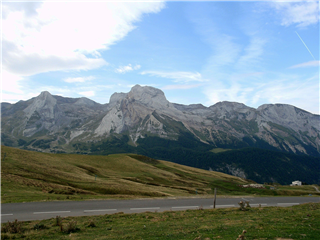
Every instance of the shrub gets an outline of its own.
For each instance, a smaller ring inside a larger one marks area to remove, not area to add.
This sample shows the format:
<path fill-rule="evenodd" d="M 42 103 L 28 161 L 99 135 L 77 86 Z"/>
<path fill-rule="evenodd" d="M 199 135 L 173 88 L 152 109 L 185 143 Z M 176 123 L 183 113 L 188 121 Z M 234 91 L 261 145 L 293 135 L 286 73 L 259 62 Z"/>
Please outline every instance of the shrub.
<path fill-rule="evenodd" d="M 91 219 L 88 225 L 88 227 L 93 227 L 91 228 L 95 227 L 96 227 L 96 226 L 95 222 Z"/>
<path fill-rule="evenodd" d="M 238 236 L 237 240 L 244 240 L 245 238 L 245 233 L 247 233 L 247 231 L 245 230 L 243 230 L 242 234 Z"/>
<path fill-rule="evenodd" d="M 33 228 L 34 230 L 47 229 L 48 227 L 41 223 L 42 224 L 38 223 L 34 225 Z"/>
<path fill-rule="evenodd" d="M 1 232 L 7 233 L 5 232 L 12 233 L 22 233 L 23 230 L 21 224 L 22 226 L 21 222 L 19 222 L 16 218 L 16 220 L 12 222 L 8 221 L 8 223 L 1 228 Z"/>
<path fill-rule="evenodd" d="M 77 221 L 72 221 L 68 223 L 66 228 L 65 232 L 68 233 L 76 232 L 80 230 L 76 225 L 77 225 Z"/>
<path fill-rule="evenodd" d="M 1 240 L 10 239 L 10 237 L 6 234 L 1 234 Z"/>

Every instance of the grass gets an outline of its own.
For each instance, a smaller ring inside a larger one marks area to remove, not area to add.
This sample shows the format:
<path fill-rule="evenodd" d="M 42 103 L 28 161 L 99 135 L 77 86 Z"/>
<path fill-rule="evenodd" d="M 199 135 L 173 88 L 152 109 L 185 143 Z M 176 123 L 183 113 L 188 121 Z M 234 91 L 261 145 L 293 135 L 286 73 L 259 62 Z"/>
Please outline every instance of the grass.
<path fill-rule="evenodd" d="M 216 153 L 224 152 L 232 150 L 232 149 L 217 148 L 213 148 L 215 149 L 210 150 L 211 152 Z"/>
<path fill-rule="evenodd" d="M 313 195 L 320 195 L 315 189 L 312 185 L 294 186 L 288 186 L 278 185 L 276 186 L 264 185 L 263 184 L 264 188 L 243 188 L 239 187 L 239 184 L 235 181 L 229 181 L 218 179 L 211 182 L 210 185 L 213 190 L 215 188 L 219 189 L 219 193 L 222 195 L 241 195 L 245 194 L 249 195 L 270 196 L 306 196 L 310 194 Z M 270 189 L 273 186 L 275 190 Z"/>
<path fill-rule="evenodd" d="M 222 173 L 193 168 L 170 162 L 152 159 L 144 156 L 129 154 L 115 154 L 106 156 L 88 155 L 40 153 L 2 146 L 1 153 L 1 203 L 20 202 L 65 200 L 74 200 L 118 198 L 168 197 L 175 196 L 187 197 L 192 196 L 212 196 L 214 187 L 218 189 L 218 195 L 306 195 L 310 194 L 319 195 L 312 186 L 291 187 L 277 186 L 277 190 L 245 188 L 240 188 L 241 185 L 250 183 L 250 181 Z"/>
<path fill-rule="evenodd" d="M 48 220 L 37 221 L 21 222 L 19 233 L 12 233 L 6 231 L 8 223 L 2 224 L 2 228 L 1 239 L 72 239 L 76 240 L 85 239 L 173 239 L 199 240 L 228 239 L 236 239 L 244 230 L 248 231 L 245 235 L 247 240 L 261 239 L 318 239 L 320 232 L 320 203 L 309 203 L 286 208 L 276 207 L 252 208 L 247 211 L 241 211 L 237 208 L 222 209 L 192 210 L 174 212 L 170 211 L 161 213 L 151 212 L 136 214 L 117 214 L 87 217 L 68 217 L 62 219 L 60 225 L 57 225 L 56 217 Z"/>
<path fill-rule="evenodd" d="M 2 146 L 1 152 L 2 160 L 1 165 L 1 190 L 2 203 L 39 201 L 96 199 L 107 198 L 126 198 L 149 197 L 184 196 L 205 195 L 211 194 L 210 182 L 219 179 L 234 181 L 240 184 L 247 184 L 246 180 L 240 178 L 217 172 L 212 172 L 180 165 L 169 162 L 152 159 L 142 156 L 130 154 L 117 154 L 105 156 L 66 154 L 57 154 L 41 153 Z"/>

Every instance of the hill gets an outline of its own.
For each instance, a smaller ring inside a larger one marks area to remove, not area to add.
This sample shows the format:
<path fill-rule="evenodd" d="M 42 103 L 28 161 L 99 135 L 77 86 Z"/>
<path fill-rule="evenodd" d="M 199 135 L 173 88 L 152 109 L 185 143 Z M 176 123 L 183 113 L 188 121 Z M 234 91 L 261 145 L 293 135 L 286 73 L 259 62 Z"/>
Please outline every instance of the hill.
<path fill-rule="evenodd" d="M 241 178 L 219 172 L 209 171 L 185 166 L 170 162 L 158 160 L 135 154 L 113 154 L 109 156 L 65 154 L 53 154 L 22 150 L 14 148 L 2 146 L 1 153 L 2 166 L 1 171 L 1 189 L 2 203 L 11 202 L 62 200 L 75 200 L 109 198 L 166 197 L 187 196 L 210 196 L 214 188 L 218 188 L 218 194 L 231 195 L 257 194 L 268 195 L 279 195 L 283 194 L 304 195 L 315 192 L 311 186 L 287 191 L 275 191 L 268 189 L 243 188 L 240 186 L 253 182 Z"/>
<path fill-rule="evenodd" d="M 116 154 L 105 156 L 94 156 L 70 154 L 49 154 L 23 150 L 2 146 L 1 152 L 2 166 L 1 172 L 2 196 L 2 202 L 15 202 L 28 201 L 78 199 L 107 198 L 154 197 L 184 196 L 207 195 L 211 193 L 210 183 L 216 180 L 224 180 L 236 184 L 245 184 L 249 182 L 240 178 L 217 172 L 212 172 L 188 167 L 169 162 L 157 160 L 138 155 L 130 154 Z"/>

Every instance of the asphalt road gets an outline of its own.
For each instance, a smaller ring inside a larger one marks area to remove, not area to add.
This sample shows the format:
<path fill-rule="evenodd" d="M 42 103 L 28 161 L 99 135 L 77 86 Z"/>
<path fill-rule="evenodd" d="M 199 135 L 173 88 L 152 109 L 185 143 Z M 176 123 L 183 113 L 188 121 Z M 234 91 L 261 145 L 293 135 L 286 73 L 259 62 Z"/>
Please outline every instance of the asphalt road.
<path fill-rule="evenodd" d="M 1 204 L 1 222 L 12 221 L 16 219 L 20 221 L 39 220 L 52 218 L 58 216 L 64 217 L 67 216 L 85 216 L 111 214 L 119 212 L 130 213 L 137 213 L 150 211 L 154 212 L 155 211 L 159 212 L 172 210 L 173 211 L 204 208 L 204 209 L 213 208 L 213 198 L 167 198 L 165 199 L 149 199 L 127 200 L 102 200 L 80 201 L 65 201 L 43 202 L 19 203 L 11 203 Z M 238 207 L 238 203 L 241 201 L 250 201 L 250 205 L 253 207 L 257 207 L 260 203 L 262 207 L 269 206 L 279 206 L 286 207 L 309 202 L 320 202 L 320 197 L 257 197 L 251 198 L 233 197 L 231 198 L 217 198 L 216 203 L 216 208 Z"/>

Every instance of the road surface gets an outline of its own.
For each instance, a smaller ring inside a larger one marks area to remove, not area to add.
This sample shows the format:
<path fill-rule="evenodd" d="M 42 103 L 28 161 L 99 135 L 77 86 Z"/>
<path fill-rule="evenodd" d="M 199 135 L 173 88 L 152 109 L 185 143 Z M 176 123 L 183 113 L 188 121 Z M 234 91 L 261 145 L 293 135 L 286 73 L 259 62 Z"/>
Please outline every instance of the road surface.
<path fill-rule="evenodd" d="M 170 210 L 174 211 L 190 209 L 197 209 L 202 208 L 204 209 L 213 208 L 213 198 L 167 198 L 165 199 L 149 199 L 127 200 L 102 200 L 80 201 L 64 201 L 42 202 L 16 203 L 11 203 L 1 204 L 1 222 L 12 221 L 16 219 L 20 221 L 39 220 L 47 219 L 59 216 L 63 217 L 68 216 L 85 216 L 111 214 L 119 212 L 130 213 L 137 213 L 150 211 L 155 212 L 170 211 Z M 218 197 L 216 201 L 216 208 L 239 207 L 238 203 L 241 201 L 250 201 L 250 205 L 253 207 L 257 207 L 260 203 L 262 207 L 269 206 L 279 206 L 286 207 L 309 202 L 320 202 L 320 197 L 312 197 L 254 197 L 244 198 L 240 197 L 220 198 Z"/>

